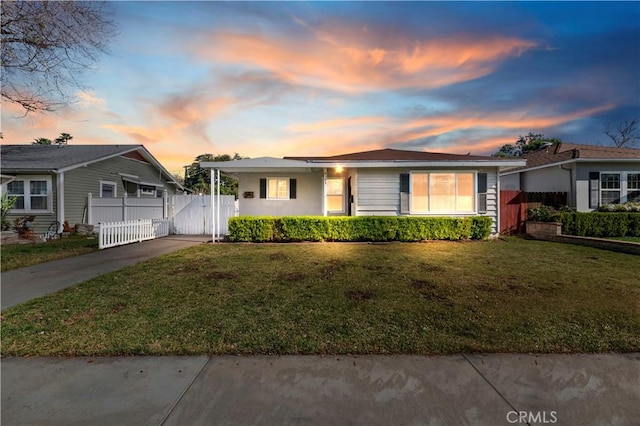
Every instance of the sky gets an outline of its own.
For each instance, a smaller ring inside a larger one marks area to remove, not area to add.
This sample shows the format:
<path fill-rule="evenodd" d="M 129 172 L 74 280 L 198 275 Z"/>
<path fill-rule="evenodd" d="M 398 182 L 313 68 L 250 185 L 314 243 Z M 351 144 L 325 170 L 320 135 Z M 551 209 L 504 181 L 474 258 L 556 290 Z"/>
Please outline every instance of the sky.
<path fill-rule="evenodd" d="M 323 156 L 386 148 L 482 155 L 489 155 L 531 131 L 573 143 L 611 145 L 604 132 L 607 126 L 640 117 L 640 2 L 144 2 L 111 2 L 118 34 L 109 44 L 110 54 L 102 56 L 93 69 L 79 78 L 88 89 L 78 92 L 78 101 L 69 108 L 50 113 L 25 115 L 17 106 L 3 102 L 1 120 L 4 144 L 30 143 L 39 136 L 53 139 L 63 132 L 74 135 L 69 144 L 142 144 L 171 172 L 179 173 L 200 154 L 239 154 L 244 157 Z"/>

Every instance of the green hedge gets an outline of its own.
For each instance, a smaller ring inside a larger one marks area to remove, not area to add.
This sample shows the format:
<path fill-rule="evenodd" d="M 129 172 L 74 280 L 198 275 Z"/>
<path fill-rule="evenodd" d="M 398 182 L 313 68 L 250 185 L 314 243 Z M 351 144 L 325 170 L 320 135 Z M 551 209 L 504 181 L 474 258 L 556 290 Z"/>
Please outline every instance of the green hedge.
<path fill-rule="evenodd" d="M 562 230 L 563 234 L 592 237 L 603 237 L 640 236 L 640 213 L 594 212 L 573 212 L 569 213 L 559 213 L 554 215 L 554 219 L 563 224 Z"/>
<path fill-rule="evenodd" d="M 245 216 L 229 218 L 229 240 L 235 242 L 253 242 L 328 241 L 405 241 L 438 240 L 487 239 L 491 231 L 492 221 L 490 217 L 470 217 L 462 218 L 440 217 L 399 217 L 377 216 L 355 217 L 296 216 L 278 217 L 256 217 Z"/>

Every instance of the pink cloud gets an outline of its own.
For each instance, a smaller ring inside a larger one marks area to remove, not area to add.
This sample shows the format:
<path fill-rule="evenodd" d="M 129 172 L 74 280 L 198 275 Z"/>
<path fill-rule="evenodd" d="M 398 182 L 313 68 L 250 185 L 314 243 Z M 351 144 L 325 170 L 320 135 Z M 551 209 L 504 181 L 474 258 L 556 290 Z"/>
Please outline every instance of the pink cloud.
<path fill-rule="evenodd" d="M 306 27 L 309 37 L 280 37 L 268 34 L 250 34 L 231 31 L 215 31 L 191 40 L 187 49 L 199 60 L 220 62 L 261 68 L 271 72 L 290 83 L 347 92 L 408 88 L 433 88 L 474 79 L 491 73 L 502 60 L 520 55 L 536 46 L 536 42 L 513 37 L 475 37 L 463 36 L 424 40 L 409 40 L 395 36 L 385 41 L 383 46 L 374 37 L 375 31 L 358 32 L 338 31 L 331 33 Z"/>

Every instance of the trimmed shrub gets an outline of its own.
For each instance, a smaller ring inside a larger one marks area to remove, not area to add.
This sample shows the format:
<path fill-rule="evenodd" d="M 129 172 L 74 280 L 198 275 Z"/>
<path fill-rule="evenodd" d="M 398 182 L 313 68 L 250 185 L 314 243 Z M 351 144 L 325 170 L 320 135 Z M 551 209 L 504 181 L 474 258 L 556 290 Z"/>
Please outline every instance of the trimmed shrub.
<path fill-rule="evenodd" d="M 230 241 L 237 242 L 260 242 L 273 241 L 276 236 L 274 218 L 270 217 L 231 217 L 228 222 L 229 236 Z"/>
<path fill-rule="evenodd" d="M 404 241 L 438 240 L 485 239 L 490 235 L 492 220 L 487 217 L 454 218 L 448 217 L 405 217 L 375 216 L 355 217 L 287 216 L 285 217 L 235 217 L 229 219 L 229 239 L 234 242 L 299 241 Z"/>
<path fill-rule="evenodd" d="M 470 217 L 471 223 L 471 232 L 470 239 L 483 240 L 489 238 L 491 231 L 493 221 L 491 217 L 483 216 L 477 216 L 473 217 Z"/>
<path fill-rule="evenodd" d="M 563 224 L 562 230 L 563 234 L 592 237 L 609 237 L 632 236 L 640 236 L 640 214 L 636 213 L 608 212 L 575 212 L 571 213 L 559 213 L 554 216 L 557 221 Z"/>

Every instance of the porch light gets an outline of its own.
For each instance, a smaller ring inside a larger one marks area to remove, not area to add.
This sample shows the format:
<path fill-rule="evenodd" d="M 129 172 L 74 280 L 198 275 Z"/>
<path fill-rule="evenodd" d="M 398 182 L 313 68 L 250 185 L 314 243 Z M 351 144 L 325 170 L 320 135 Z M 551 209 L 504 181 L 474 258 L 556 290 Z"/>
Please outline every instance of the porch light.
<path fill-rule="evenodd" d="M 343 169 L 343 167 L 341 166 L 336 166 L 335 168 L 335 172 L 339 174 L 342 173 Z"/>

